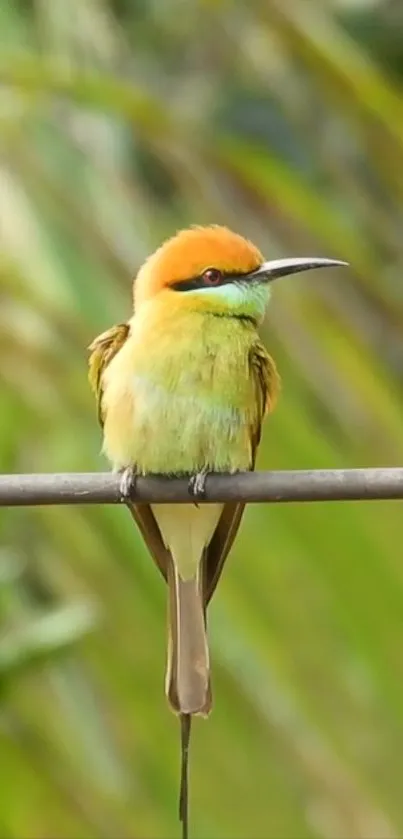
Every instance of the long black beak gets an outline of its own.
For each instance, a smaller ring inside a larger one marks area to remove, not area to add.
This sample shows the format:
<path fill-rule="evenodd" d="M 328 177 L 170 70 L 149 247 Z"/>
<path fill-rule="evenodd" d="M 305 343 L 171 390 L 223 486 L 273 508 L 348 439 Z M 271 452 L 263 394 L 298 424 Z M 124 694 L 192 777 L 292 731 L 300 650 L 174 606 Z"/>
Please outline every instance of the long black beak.
<path fill-rule="evenodd" d="M 281 277 L 313 269 L 342 266 L 346 266 L 349 264 L 339 260 L 324 258 L 297 258 L 289 258 L 273 260 L 264 263 L 257 269 L 246 276 L 245 279 L 255 282 L 270 282 Z"/>

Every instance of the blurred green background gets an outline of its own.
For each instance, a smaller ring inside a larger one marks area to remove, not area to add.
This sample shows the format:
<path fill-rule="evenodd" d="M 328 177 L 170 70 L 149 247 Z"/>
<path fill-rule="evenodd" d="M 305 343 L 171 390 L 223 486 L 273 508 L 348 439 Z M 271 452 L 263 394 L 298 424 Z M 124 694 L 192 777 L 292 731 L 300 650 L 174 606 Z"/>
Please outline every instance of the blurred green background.
<path fill-rule="evenodd" d="M 350 271 L 317 272 L 278 283 L 263 332 L 283 376 L 283 390 L 278 409 L 266 426 L 259 468 L 321 468 L 401 464 L 403 441 L 403 98 L 403 3 L 317 0 L 5 0 L 0 5 L 0 348 L 1 410 L 0 465 L 3 472 L 102 470 L 101 437 L 87 380 L 86 346 L 96 334 L 131 313 L 131 279 L 144 257 L 166 236 L 191 223 L 224 223 L 255 240 L 267 257 L 319 254 L 349 260 Z M 211 610 L 210 630 L 216 707 L 208 722 L 196 721 L 191 756 L 191 818 L 193 839 L 322 839 L 399 837 L 403 836 L 403 531 L 401 506 L 385 503 L 250 506 Z M 56 508 L 2 510 L 0 581 L 0 830 L 3 837 L 104 837 L 169 839 L 177 835 L 178 729 L 164 699 L 165 637 L 165 589 L 124 508 Z"/>

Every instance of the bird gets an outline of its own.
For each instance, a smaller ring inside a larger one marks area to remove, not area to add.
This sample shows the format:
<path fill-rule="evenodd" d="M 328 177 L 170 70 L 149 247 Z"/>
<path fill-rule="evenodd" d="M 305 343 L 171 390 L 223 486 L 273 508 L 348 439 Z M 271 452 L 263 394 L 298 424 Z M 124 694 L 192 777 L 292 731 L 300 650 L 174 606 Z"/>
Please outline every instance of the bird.
<path fill-rule="evenodd" d="M 169 623 L 165 688 L 168 702 L 181 721 L 181 786 L 179 812 L 184 839 L 188 836 L 188 754 L 192 715 L 208 717 L 212 706 L 210 659 L 207 639 L 206 612 L 238 530 L 245 506 L 243 501 L 203 504 L 209 474 L 254 470 L 264 419 L 275 409 L 281 381 L 275 363 L 265 347 L 259 333 L 275 279 L 303 271 L 348 264 L 336 259 L 302 257 L 267 260 L 250 240 L 222 225 L 192 226 L 174 234 L 152 253 L 140 268 L 133 282 L 133 316 L 126 322 L 115 325 L 94 339 L 89 347 L 89 382 L 96 396 L 99 420 L 103 430 L 103 451 L 114 470 L 121 473 L 121 490 L 151 555 L 168 586 Z M 137 504 L 130 499 L 138 475 L 188 476 L 189 504 Z"/>

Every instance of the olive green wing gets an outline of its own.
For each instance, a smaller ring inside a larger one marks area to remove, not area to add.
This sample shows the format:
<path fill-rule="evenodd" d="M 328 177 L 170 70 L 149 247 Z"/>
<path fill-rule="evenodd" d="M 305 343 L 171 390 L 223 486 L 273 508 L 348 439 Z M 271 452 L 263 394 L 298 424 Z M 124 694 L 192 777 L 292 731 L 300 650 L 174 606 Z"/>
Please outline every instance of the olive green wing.
<path fill-rule="evenodd" d="M 280 381 L 275 364 L 262 343 L 258 339 L 249 353 L 249 370 L 255 393 L 255 403 L 256 409 L 253 413 L 249 430 L 250 434 L 251 454 L 250 469 L 254 470 L 257 451 L 261 436 L 262 425 L 265 417 L 275 406 L 278 394 Z M 204 571 L 205 601 L 207 606 L 214 592 L 223 569 L 224 564 L 236 536 L 245 507 L 244 503 L 227 502 L 224 508 L 211 542 L 206 550 L 204 562 Z"/>
<path fill-rule="evenodd" d="M 130 330 L 129 324 L 123 323 L 114 326 L 102 333 L 94 339 L 88 348 L 90 352 L 89 361 L 89 369 L 88 376 L 91 388 L 94 392 L 97 403 L 98 417 L 101 427 L 103 427 L 104 421 L 104 417 L 102 403 L 103 391 L 102 380 L 105 369 L 116 354 L 124 345 L 128 337 Z"/>
<path fill-rule="evenodd" d="M 280 381 L 276 366 L 273 360 L 260 340 L 257 340 L 250 351 L 249 362 L 250 373 L 254 387 L 256 408 L 250 428 L 251 452 L 251 469 L 254 469 L 256 459 L 257 449 L 260 442 L 263 422 L 266 416 L 274 410 L 278 397 L 280 385 Z"/>
<path fill-rule="evenodd" d="M 98 418 L 102 428 L 104 424 L 103 395 L 103 375 L 108 365 L 117 353 L 122 348 L 130 334 L 130 326 L 125 322 L 112 327 L 94 339 L 89 348 L 90 353 L 89 360 L 89 381 L 96 398 L 98 411 Z M 169 560 L 169 555 L 162 541 L 159 529 L 149 505 L 141 505 L 127 504 L 129 510 L 136 523 L 151 554 L 158 568 L 166 580 L 167 576 L 167 564 Z"/>

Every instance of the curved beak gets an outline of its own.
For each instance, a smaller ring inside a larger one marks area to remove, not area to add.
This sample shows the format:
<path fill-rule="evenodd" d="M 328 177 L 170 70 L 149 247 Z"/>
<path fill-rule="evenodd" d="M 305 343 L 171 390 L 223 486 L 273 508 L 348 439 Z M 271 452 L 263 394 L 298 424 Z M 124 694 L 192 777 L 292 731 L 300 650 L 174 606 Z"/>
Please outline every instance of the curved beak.
<path fill-rule="evenodd" d="M 309 270 L 320 268 L 349 266 L 347 262 L 333 259 L 308 257 L 304 258 L 289 258 L 272 260 L 264 263 L 257 269 L 246 276 L 245 279 L 255 282 L 270 282 L 277 278 Z"/>

